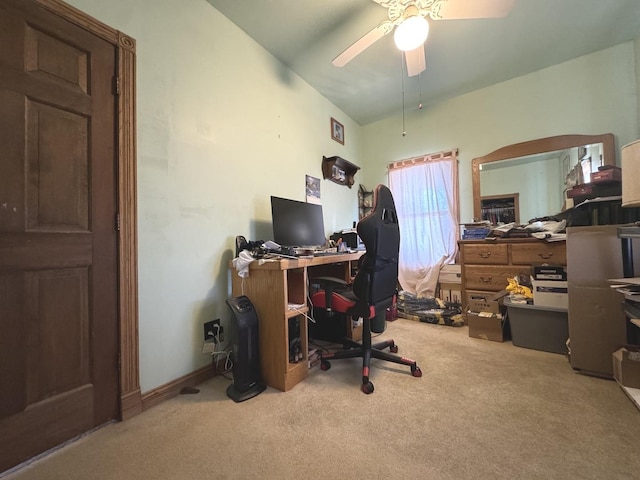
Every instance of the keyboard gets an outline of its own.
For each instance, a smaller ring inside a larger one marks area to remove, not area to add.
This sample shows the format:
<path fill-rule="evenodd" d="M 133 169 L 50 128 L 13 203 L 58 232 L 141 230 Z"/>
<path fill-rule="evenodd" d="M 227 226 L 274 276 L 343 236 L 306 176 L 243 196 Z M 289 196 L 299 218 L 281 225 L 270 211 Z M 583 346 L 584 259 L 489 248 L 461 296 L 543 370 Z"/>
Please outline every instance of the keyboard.
<path fill-rule="evenodd" d="M 319 257 L 337 255 L 351 253 L 350 251 L 340 252 L 333 250 L 311 250 L 301 251 L 303 250 L 297 252 L 292 249 L 288 249 L 281 252 L 292 257 L 310 257 L 308 256 Z"/>
<path fill-rule="evenodd" d="M 325 256 L 336 255 L 339 253 L 334 252 L 318 251 L 314 251 L 313 254 L 314 257 L 320 257 Z"/>
<path fill-rule="evenodd" d="M 313 256 L 325 256 L 340 255 L 352 253 L 353 252 L 347 251 L 340 252 L 336 251 L 328 251 L 330 252 L 324 251 L 318 251 L 313 253 Z"/>

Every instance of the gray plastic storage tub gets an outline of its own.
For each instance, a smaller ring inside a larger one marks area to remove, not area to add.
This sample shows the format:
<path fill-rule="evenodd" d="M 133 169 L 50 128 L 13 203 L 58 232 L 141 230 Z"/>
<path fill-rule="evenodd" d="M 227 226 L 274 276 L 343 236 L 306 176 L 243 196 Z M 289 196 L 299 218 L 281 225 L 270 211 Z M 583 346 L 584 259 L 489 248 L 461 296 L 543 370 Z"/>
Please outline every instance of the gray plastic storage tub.
<path fill-rule="evenodd" d="M 510 326 L 513 345 L 527 348 L 562 354 L 567 354 L 566 342 L 569 336 L 568 331 L 568 318 L 567 309 L 512 303 L 509 298 L 505 297 L 504 304 L 507 308 L 508 319 Z"/>

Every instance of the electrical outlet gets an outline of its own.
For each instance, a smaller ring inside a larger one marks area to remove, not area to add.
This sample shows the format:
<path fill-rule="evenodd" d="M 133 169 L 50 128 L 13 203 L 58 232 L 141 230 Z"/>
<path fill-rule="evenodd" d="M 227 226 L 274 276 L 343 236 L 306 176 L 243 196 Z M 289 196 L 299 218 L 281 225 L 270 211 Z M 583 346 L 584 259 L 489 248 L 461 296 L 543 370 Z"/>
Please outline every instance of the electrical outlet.
<path fill-rule="evenodd" d="M 221 337 L 222 333 L 222 328 L 220 325 L 220 319 L 215 319 L 215 320 L 204 323 L 204 340 L 205 342 L 213 340 L 214 343 L 217 343 L 216 338 L 216 334 Z M 218 341 L 222 341 L 222 337 L 221 339 L 220 337 Z"/>

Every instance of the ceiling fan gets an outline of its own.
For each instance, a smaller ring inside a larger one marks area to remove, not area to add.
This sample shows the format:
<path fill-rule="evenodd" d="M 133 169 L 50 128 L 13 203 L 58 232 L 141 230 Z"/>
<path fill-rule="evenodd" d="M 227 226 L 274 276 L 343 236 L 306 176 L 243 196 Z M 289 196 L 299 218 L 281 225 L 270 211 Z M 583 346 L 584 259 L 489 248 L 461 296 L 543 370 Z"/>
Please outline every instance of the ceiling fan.
<path fill-rule="evenodd" d="M 404 52 L 409 77 L 414 76 L 425 70 L 426 66 L 424 43 L 427 37 L 429 27 L 426 17 L 437 20 L 492 18 L 497 18 L 506 16 L 512 8 L 515 0 L 372 0 L 380 5 L 388 9 L 388 19 L 382 22 L 346 49 L 332 61 L 334 66 L 341 67 L 345 65 L 371 45 L 389 33 L 395 28 L 394 39 L 398 48 Z"/>

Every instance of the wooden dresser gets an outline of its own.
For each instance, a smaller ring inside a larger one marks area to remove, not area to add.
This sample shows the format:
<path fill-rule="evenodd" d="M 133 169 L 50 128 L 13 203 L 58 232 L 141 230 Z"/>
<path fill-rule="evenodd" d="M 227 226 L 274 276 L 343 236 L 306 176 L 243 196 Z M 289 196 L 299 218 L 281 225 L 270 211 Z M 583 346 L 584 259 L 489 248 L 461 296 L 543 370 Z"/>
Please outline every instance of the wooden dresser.
<path fill-rule="evenodd" d="M 472 240 L 462 240 L 458 242 L 460 253 L 463 312 L 467 311 L 468 298 L 470 294 L 489 293 L 497 292 L 504 289 L 508 283 L 507 279 L 522 273 L 529 275 L 532 271 L 532 266 L 544 264 L 563 265 L 567 264 L 566 242 L 547 242 L 531 238 L 524 239 Z"/>

